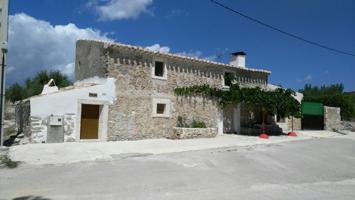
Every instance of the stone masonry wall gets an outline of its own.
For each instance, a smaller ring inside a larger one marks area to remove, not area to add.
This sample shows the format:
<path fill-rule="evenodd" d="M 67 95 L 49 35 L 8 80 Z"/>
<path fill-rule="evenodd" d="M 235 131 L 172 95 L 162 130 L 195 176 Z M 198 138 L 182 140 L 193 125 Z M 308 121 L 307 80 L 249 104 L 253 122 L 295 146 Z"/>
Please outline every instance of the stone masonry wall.
<path fill-rule="evenodd" d="M 174 127 L 172 132 L 173 132 L 172 134 L 167 136 L 169 139 L 184 139 L 203 138 L 209 138 L 216 137 L 217 133 L 217 128 L 188 128 Z"/>
<path fill-rule="evenodd" d="M 31 127 L 30 108 L 30 101 L 28 100 L 24 100 L 26 101 L 18 102 L 15 106 L 15 116 L 16 126 L 17 132 L 22 133 L 24 133 L 25 136 L 29 137 L 31 133 Z"/>
<path fill-rule="evenodd" d="M 296 130 L 300 130 L 302 129 L 302 125 L 301 120 L 302 122 L 301 118 L 295 118 L 294 116 L 293 121 L 293 129 Z M 288 118 L 288 127 L 290 131 L 292 128 L 292 118 L 290 118 L 292 117 Z"/>
<path fill-rule="evenodd" d="M 195 73 L 189 71 L 179 72 L 185 69 L 169 66 L 168 69 L 167 80 L 162 80 L 152 79 L 151 74 L 151 65 L 139 65 L 117 64 L 112 63 L 109 68 L 109 76 L 116 77 L 116 88 L 117 100 L 113 105 L 109 106 L 109 113 L 108 134 L 109 140 L 126 140 L 146 138 L 155 138 L 164 137 L 168 135 L 176 125 L 178 116 L 183 118 L 189 123 L 196 120 L 205 122 L 208 127 L 217 127 L 217 121 L 219 113 L 219 106 L 212 100 L 200 97 L 177 97 L 174 93 L 174 88 L 185 85 L 204 84 L 210 84 L 215 86 L 219 86 L 222 78 L 219 76 L 201 78 Z M 157 117 L 152 116 L 153 110 L 153 98 L 158 98 L 169 99 L 171 112 L 169 118 Z"/>
<path fill-rule="evenodd" d="M 208 128 L 216 128 L 220 113 L 220 109 L 216 102 L 212 99 L 204 98 L 199 96 L 195 97 L 177 97 L 174 93 L 174 89 L 178 87 L 207 84 L 213 87 L 223 88 L 223 76 L 226 71 L 238 73 L 238 80 L 244 86 L 264 86 L 267 82 L 267 74 L 256 72 L 252 72 L 235 68 L 218 66 L 211 64 L 201 64 L 200 62 L 188 61 L 176 58 L 164 57 L 157 57 L 153 54 L 143 53 L 139 51 L 126 49 L 113 45 L 102 50 L 92 58 L 88 57 L 84 62 L 91 63 L 95 61 L 90 60 L 105 57 L 105 62 L 98 65 L 90 65 L 92 70 L 100 72 L 105 71 L 107 77 L 112 77 L 117 79 L 116 84 L 116 90 L 117 100 L 109 108 L 108 131 L 108 140 L 130 140 L 148 138 L 156 138 L 165 137 L 170 134 L 177 123 L 179 115 L 188 123 L 194 120 L 205 122 Z M 170 101 L 170 108 L 171 112 L 169 117 L 157 117 L 153 116 L 153 99 L 164 99 Z M 167 64 L 167 80 L 156 79 L 152 77 L 152 70 L 154 59 L 161 59 Z M 91 74 L 87 74 L 81 71 L 88 69 L 76 69 L 77 79 L 89 78 Z M 80 48 L 80 45 L 77 44 L 77 52 Z M 91 45 L 83 45 L 86 47 Z M 89 43 L 92 41 L 85 41 Z"/>
<path fill-rule="evenodd" d="M 331 130 L 338 129 L 341 121 L 340 110 L 340 108 L 336 107 L 330 107 L 324 106 L 324 125 L 325 130 Z"/>
<path fill-rule="evenodd" d="M 96 76 L 100 77 L 104 77 L 106 72 L 105 64 L 106 62 L 105 60 L 104 43 L 91 41 L 93 42 L 82 41 L 84 40 L 78 40 L 76 44 L 76 49 L 75 72 L 75 76 L 76 80 L 82 80 L 86 78 L 90 78 Z"/>
<path fill-rule="evenodd" d="M 76 137 L 75 134 L 75 125 L 76 115 L 73 113 L 66 113 L 64 116 L 64 142 L 74 142 Z"/>
<path fill-rule="evenodd" d="M 30 142 L 33 143 L 45 143 L 47 139 L 46 137 L 47 135 L 47 123 L 48 119 L 43 119 L 39 117 L 35 117 L 31 116 L 31 131 Z"/>

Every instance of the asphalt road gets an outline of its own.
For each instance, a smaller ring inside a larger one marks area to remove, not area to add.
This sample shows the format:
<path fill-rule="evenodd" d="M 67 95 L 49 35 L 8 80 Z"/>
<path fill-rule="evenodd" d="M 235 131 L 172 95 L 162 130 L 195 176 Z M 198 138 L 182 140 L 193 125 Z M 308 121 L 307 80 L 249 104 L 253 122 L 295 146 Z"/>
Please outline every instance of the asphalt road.
<path fill-rule="evenodd" d="M 116 199 L 205 199 L 285 199 L 319 199 L 326 200 L 343 199 L 355 200 L 355 140 L 343 138 L 327 138 L 283 143 L 271 145 L 262 145 L 240 148 L 217 149 L 158 155 L 130 154 L 114 156 L 114 161 L 104 161 L 88 162 L 65 165 L 48 165 L 36 166 L 24 165 L 12 170 L 6 169 L 0 169 L 0 199 L 35 200 L 54 199 L 93 199 L 97 200 Z"/>

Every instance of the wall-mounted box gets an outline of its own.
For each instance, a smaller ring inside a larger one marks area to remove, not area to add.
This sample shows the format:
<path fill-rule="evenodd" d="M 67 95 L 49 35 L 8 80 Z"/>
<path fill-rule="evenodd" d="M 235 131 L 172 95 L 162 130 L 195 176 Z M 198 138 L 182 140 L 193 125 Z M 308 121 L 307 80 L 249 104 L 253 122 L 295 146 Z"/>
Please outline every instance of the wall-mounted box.
<path fill-rule="evenodd" d="M 49 125 L 52 126 L 63 126 L 63 116 L 50 116 Z"/>

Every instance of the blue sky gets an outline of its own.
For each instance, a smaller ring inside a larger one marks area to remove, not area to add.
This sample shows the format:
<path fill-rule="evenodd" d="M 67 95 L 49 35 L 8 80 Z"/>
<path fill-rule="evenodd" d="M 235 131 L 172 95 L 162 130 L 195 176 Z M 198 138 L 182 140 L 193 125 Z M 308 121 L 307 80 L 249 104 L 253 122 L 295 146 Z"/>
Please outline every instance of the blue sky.
<path fill-rule="evenodd" d="M 107 39 L 123 43 L 155 48 L 163 47 L 161 50 L 215 60 L 228 63 L 230 53 L 236 51 L 245 51 L 247 55 L 246 65 L 250 67 L 271 70 L 270 82 L 298 90 L 308 83 L 316 85 L 338 83 L 344 83 L 346 91 L 355 90 L 355 57 L 343 55 L 313 46 L 281 34 L 227 11 L 206 0 L 91 0 L 87 1 L 79 0 L 11 0 L 10 5 L 9 56 L 8 60 L 7 83 L 21 82 L 24 78 L 34 75 L 38 70 L 47 69 L 58 69 L 72 77 L 73 67 L 75 40 L 81 38 Z M 355 54 L 355 1 L 349 0 L 338 1 L 334 0 L 267 0 L 263 1 L 255 0 L 220 0 L 220 2 L 281 29 L 301 36 L 305 38 L 328 46 Z"/>

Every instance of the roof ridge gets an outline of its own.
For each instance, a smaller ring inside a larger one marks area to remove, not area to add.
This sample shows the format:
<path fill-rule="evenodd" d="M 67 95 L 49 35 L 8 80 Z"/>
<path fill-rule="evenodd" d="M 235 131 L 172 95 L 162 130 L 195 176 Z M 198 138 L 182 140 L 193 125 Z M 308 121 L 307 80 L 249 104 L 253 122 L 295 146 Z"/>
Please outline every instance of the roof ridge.
<path fill-rule="evenodd" d="M 160 55 L 172 57 L 185 59 L 193 61 L 201 62 L 209 64 L 213 64 L 227 67 L 231 67 L 243 70 L 271 74 L 271 71 L 262 69 L 247 68 L 234 66 L 229 64 L 224 63 L 215 61 L 193 57 L 186 56 L 168 52 L 163 52 L 151 50 L 144 47 L 135 45 L 125 44 L 119 42 L 109 41 L 94 39 L 80 39 L 77 41 L 90 41 L 101 42 L 106 44 L 111 45 L 122 47 L 139 50 Z"/>

